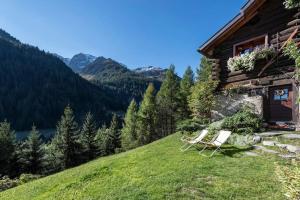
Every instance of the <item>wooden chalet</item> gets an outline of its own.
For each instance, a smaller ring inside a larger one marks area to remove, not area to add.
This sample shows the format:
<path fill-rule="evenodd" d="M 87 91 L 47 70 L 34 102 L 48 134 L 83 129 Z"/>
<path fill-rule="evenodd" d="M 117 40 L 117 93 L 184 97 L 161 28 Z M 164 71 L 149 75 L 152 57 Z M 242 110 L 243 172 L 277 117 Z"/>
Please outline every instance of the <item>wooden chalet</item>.
<path fill-rule="evenodd" d="M 214 35 L 197 50 L 208 58 L 213 62 L 213 79 L 219 81 L 219 90 L 237 87 L 244 87 L 252 95 L 259 95 L 263 96 L 263 114 L 266 121 L 271 123 L 278 122 L 287 122 L 297 124 L 299 120 L 299 109 L 298 100 L 299 94 L 298 83 L 293 79 L 295 71 L 295 65 L 293 61 L 283 55 L 282 50 L 290 38 L 299 43 L 300 39 L 300 10 L 296 9 L 286 9 L 283 4 L 283 0 L 249 0 L 237 16 L 233 19 Z M 257 61 L 254 70 L 249 72 L 241 70 L 233 71 L 229 70 L 227 62 L 229 58 L 240 55 L 243 51 L 251 52 L 256 46 L 272 46 L 275 50 L 276 54 L 271 58 Z"/>

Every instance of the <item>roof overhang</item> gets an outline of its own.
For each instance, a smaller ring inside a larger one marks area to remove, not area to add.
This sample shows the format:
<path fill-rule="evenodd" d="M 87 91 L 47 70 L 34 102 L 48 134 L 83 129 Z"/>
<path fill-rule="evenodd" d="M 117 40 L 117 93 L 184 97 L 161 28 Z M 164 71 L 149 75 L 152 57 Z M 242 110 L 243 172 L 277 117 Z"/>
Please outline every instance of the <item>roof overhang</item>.
<path fill-rule="evenodd" d="M 228 23 L 215 34 L 199 48 L 198 47 L 198 52 L 199 52 L 204 55 L 209 57 L 210 56 L 213 49 L 222 42 L 229 37 L 240 28 L 250 20 L 256 15 L 258 10 L 267 0 L 249 0 L 241 9 L 240 13 L 236 16 Z"/>

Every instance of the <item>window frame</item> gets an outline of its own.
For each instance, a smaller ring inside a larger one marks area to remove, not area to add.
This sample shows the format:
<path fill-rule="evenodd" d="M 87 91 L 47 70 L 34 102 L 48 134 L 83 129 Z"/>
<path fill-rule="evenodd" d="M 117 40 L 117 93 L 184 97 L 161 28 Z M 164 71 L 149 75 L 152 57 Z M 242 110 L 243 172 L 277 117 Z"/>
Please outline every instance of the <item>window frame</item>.
<path fill-rule="evenodd" d="M 237 53 L 236 49 L 237 49 L 238 46 L 248 43 L 252 41 L 264 38 L 265 40 L 265 47 L 268 47 L 269 43 L 269 38 L 268 34 L 264 34 L 262 35 L 248 39 L 248 40 L 234 44 L 233 47 L 233 56 L 238 56 Z"/>

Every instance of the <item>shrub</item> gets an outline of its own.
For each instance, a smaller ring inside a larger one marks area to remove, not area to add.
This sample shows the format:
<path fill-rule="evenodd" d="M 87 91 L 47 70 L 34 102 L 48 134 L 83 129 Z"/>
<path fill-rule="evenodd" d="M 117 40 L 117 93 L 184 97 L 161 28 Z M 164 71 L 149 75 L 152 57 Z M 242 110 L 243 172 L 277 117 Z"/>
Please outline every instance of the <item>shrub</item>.
<path fill-rule="evenodd" d="M 36 180 L 42 177 L 41 175 L 27 174 L 21 174 L 21 177 L 20 175 L 19 180 L 20 184 L 23 184 L 31 181 Z"/>
<path fill-rule="evenodd" d="M 224 118 L 224 122 L 222 124 L 222 129 L 226 129 L 230 130 L 234 133 L 235 133 L 243 135 L 252 134 L 256 132 L 261 130 L 262 126 L 262 118 L 260 117 L 254 113 L 248 108 L 244 108 L 232 116 Z"/>
<path fill-rule="evenodd" d="M 189 133 L 194 132 L 200 130 L 201 130 L 209 123 L 209 119 L 205 119 L 206 118 L 202 119 L 189 119 L 181 121 L 180 120 L 177 124 L 176 131 L 184 133 Z"/>
<path fill-rule="evenodd" d="M 253 136 L 249 135 L 242 135 L 236 134 L 232 134 L 229 139 L 228 142 L 230 144 L 236 146 L 248 146 L 253 144 Z"/>
<path fill-rule="evenodd" d="M 300 7 L 300 3 L 299 0 L 285 0 L 284 3 L 285 8 L 290 9 Z"/>
<path fill-rule="evenodd" d="M 298 200 L 300 199 L 300 168 L 299 164 L 295 163 L 294 165 L 290 166 L 281 166 L 277 165 L 275 171 L 280 182 L 282 183 L 284 192 L 285 192 L 285 196 L 289 199 Z"/>
<path fill-rule="evenodd" d="M 4 177 L 0 178 L 0 192 L 11 188 L 15 187 L 19 185 L 19 180 L 17 179 L 11 179 L 7 176 L 2 176 Z"/>

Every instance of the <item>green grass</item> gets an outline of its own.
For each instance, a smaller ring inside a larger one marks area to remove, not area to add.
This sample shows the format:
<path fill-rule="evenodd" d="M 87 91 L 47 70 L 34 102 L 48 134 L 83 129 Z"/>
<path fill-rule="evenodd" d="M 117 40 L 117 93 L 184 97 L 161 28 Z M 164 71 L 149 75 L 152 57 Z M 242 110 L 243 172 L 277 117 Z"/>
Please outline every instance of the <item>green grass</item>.
<path fill-rule="evenodd" d="M 243 156 L 244 149 L 238 149 L 228 146 L 224 152 L 217 154 L 212 158 L 200 156 L 195 148 L 182 154 L 179 150 L 181 144 L 179 133 L 166 138 L 143 147 L 130 151 L 116 155 L 98 159 L 78 167 L 61 172 L 51 176 L 40 179 L 0 193 L 0 200 L 38 200 L 51 199 L 55 200 L 82 199 L 87 200 L 102 199 L 195 199 L 284 199 L 282 194 L 280 185 L 274 173 L 274 167 L 275 157 L 247 157 Z M 209 154 L 210 150 L 205 153 Z"/>

